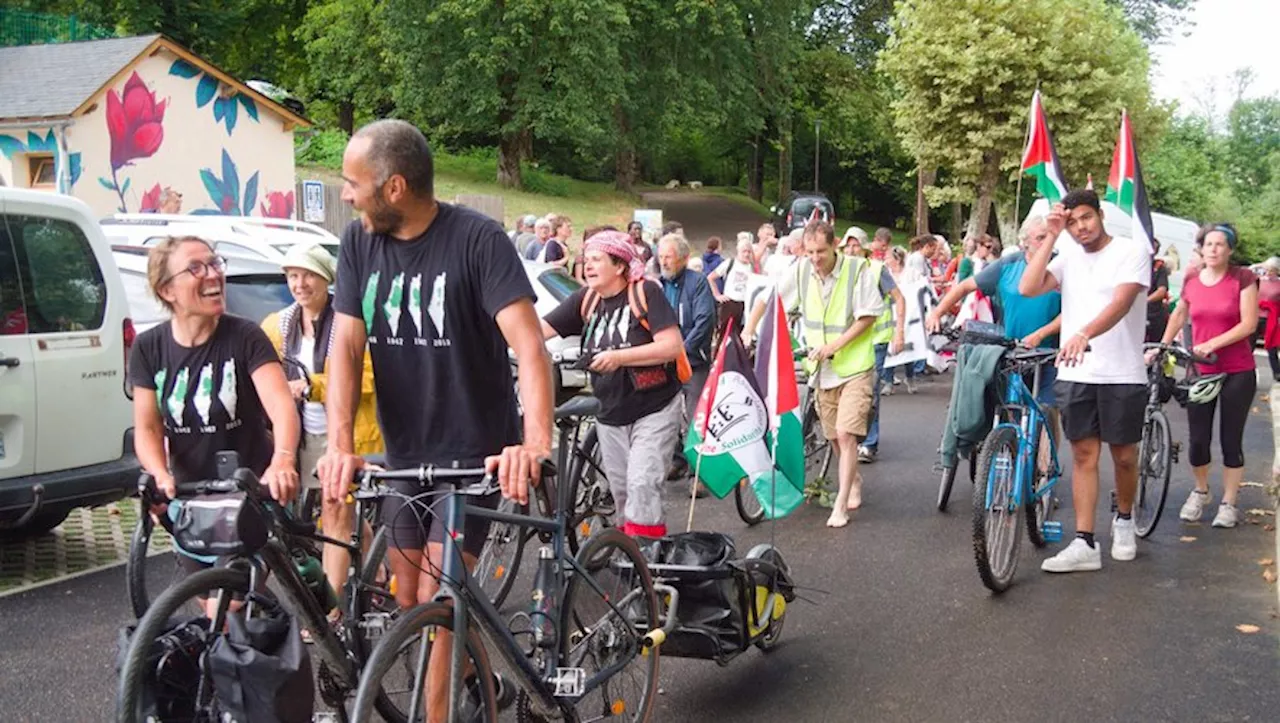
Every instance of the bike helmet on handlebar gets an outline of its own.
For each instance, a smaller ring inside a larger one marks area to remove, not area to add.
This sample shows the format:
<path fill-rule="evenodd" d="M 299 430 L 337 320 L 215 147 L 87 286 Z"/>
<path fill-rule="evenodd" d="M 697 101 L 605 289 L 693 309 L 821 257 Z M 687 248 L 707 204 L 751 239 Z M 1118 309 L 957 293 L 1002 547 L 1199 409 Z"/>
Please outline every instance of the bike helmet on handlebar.
<path fill-rule="evenodd" d="M 1224 381 L 1227 375 L 1223 373 L 1217 373 L 1186 379 L 1178 385 L 1179 401 L 1183 404 L 1191 403 L 1200 404 L 1211 402 L 1217 398 L 1222 389 Z"/>

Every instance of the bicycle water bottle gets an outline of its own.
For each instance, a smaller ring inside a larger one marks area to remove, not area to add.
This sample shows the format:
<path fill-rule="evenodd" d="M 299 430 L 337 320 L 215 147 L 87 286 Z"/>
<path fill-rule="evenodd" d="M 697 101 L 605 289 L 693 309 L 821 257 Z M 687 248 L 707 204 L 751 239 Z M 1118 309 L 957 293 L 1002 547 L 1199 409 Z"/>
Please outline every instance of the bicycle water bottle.
<path fill-rule="evenodd" d="M 324 612 L 327 613 L 337 607 L 338 603 L 337 596 L 325 576 L 321 562 L 314 556 L 306 554 L 295 559 L 296 568 Z"/>
<path fill-rule="evenodd" d="M 535 645 L 543 649 L 553 649 L 558 644 L 553 616 L 557 606 L 556 601 L 555 574 L 557 562 L 552 551 L 549 547 L 544 546 L 539 549 L 537 567 L 533 587 L 530 619 Z"/>

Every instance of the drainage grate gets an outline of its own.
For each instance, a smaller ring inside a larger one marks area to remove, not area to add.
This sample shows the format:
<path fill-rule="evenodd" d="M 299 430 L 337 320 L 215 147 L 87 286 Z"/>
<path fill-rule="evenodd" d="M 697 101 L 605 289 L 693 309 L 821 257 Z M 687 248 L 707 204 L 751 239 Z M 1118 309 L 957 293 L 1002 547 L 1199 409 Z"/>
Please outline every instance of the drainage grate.
<path fill-rule="evenodd" d="M 0 544 L 0 595 L 11 593 L 36 585 L 124 563 L 128 557 L 130 541 L 137 521 L 138 507 L 136 501 L 127 500 L 95 508 L 81 508 L 73 511 L 60 526 L 48 534 L 18 542 Z M 158 526 L 150 544 L 152 555 L 169 550 L 169 536 Z"/>

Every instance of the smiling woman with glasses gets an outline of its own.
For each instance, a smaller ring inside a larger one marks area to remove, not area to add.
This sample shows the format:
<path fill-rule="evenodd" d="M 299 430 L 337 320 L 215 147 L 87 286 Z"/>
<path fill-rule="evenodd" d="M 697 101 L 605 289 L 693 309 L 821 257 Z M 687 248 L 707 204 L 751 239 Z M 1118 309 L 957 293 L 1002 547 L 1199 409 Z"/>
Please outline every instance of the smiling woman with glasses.
<path fill-rule="evenodd" d="M 155 297 L 170 313 L 171 318 L 139 335 L 132 349 L 127 373 L 134 388 L 135 449 L 144 471 L 154 475 L 158 487 L 172 499 L 176 483 L 217 479 L 215 454 L 222 451 L 237 451 L 243 465 L 255 471 L 277 501 L 288 502 L 295 495 L 300 481 L 294 465 L 299 433 L 299 421 L 281 364 L 267 336 L 256 323 L 225 313 L 226 259 L 216 255 L 207 240 L 189 236 L 168 238 L 151 249 L 148 259 L 148 282 Z M 213 562 L 180 550 L 184 566 Z"/>

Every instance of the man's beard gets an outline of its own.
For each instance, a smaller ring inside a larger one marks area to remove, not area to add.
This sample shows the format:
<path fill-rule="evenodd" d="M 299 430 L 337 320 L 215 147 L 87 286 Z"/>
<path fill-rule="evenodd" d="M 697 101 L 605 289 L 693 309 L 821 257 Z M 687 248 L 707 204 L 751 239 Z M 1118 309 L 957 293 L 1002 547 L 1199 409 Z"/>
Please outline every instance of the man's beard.
<path fill-rule="evenodd" d="M 380 234 L 392 234 L 402 226 L 404 219 L 404 214 L 385 202 L 378 193 L 373 196 L 373 207 L 364 213 L 368 229 L 371 233 Z"/>
<path fill-rule="evenodd" d="M 667 280 L 672 280 L 681 274 L 684 268 L 669 271 L 665 268 L 661 268 L 661 277 Z"/>

